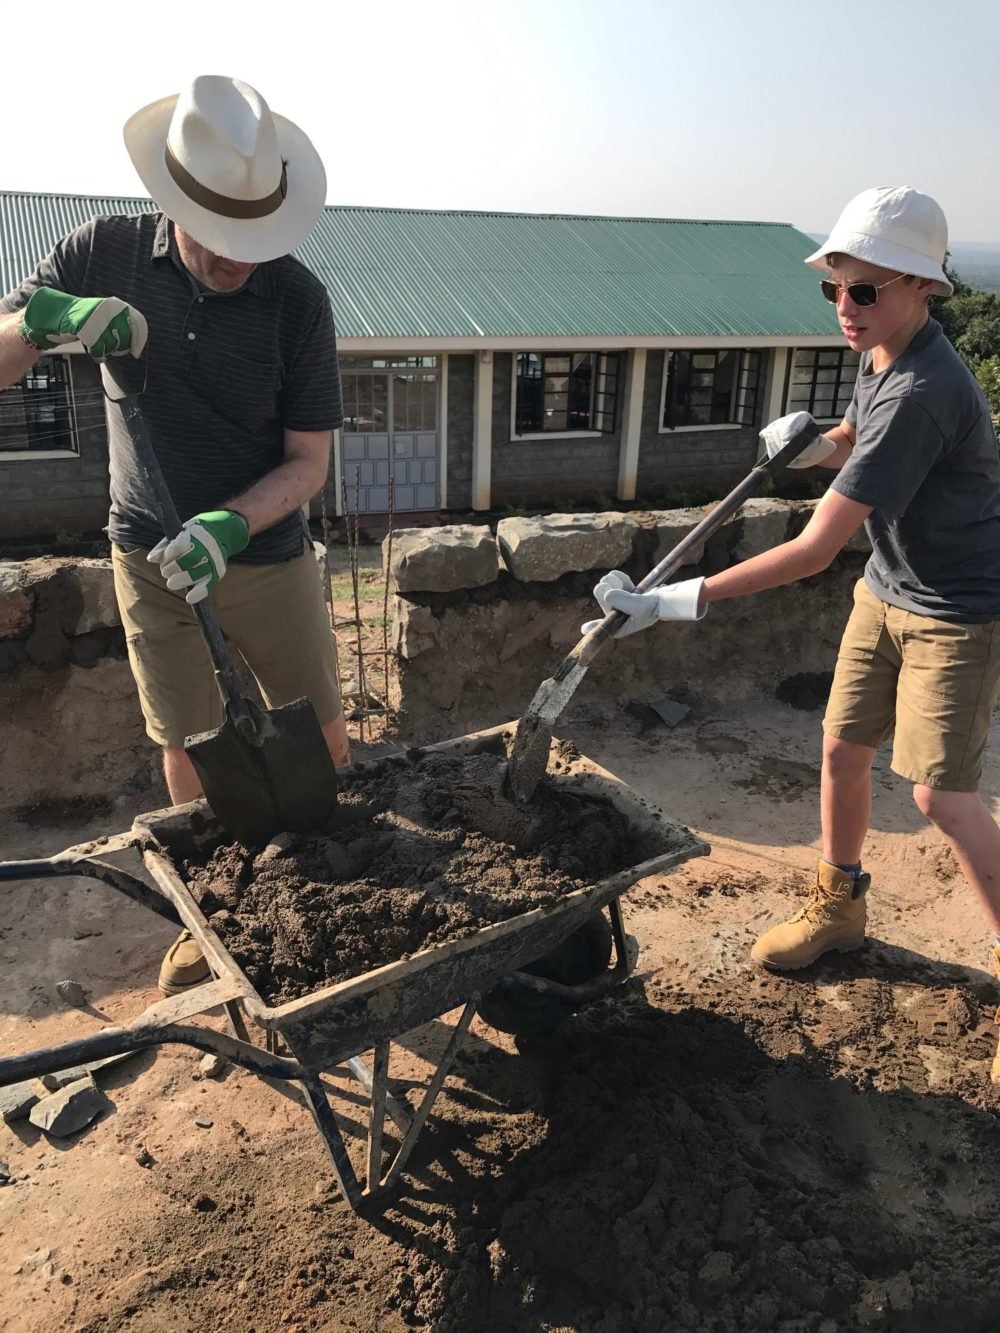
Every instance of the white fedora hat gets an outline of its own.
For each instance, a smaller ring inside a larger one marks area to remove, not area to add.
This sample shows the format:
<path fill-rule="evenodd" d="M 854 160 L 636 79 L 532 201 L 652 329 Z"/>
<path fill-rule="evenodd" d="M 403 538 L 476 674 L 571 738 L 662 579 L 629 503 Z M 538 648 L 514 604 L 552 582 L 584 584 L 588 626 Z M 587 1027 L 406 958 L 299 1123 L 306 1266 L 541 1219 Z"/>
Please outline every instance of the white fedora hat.
<path fill-rule="evenodd" d="M 292 122 L 271 112 L 264 98 L 248 84 L 228 77 L 210 75 L 198 77 L 183 93 L 158 100 L 132 115 L 123 130 L 126 147 L 140 177 L 158 207 L 193 239 L 215 253 L 235 261 L 264 262 L 289 253 L 306 239 L 321 214 L 326 195 L 326 176 L 320 157 L 306 135 Z"/>
<path fill-rule="evenodd" d="M 943 269 L 948 243 L 947 223 L 943 211 L 933 198 L 910 187 L 874 187 L 859 193 L 844 208 L 828 239 L 804 261 L 816 269 L 830 270 L 825 257 L 832 253 L 842 253 L 877 266 L 934 280 L 936 295 L 951 296 L 953 288 Z"/>

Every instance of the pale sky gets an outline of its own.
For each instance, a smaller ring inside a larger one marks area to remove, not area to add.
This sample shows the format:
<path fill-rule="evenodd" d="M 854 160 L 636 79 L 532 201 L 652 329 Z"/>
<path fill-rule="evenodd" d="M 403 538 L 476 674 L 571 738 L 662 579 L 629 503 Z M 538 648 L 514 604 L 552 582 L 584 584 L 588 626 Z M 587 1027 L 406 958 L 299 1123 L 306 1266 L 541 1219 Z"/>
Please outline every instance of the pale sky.
<path fill-rule="evenodd" d="M 256 85 L 274 109 L 305 128 L 323 156 L 329 177 L 328 203 L 786 221 L 810 232 L 828 229 L 850 196 L 871 185 L 908 184 L 932 193 L 946 210 L 952 240 L 1000 243 L 1000 4 L 995 0 L 842 0 L 836 5 L 786 0 L 433 0 L 429 3 L 181 0 L 97 6 L 74 0 L 49 0 L 36 12 L 19 0 L 0 0 L 8 46 L 4 78 L 3 189 L 126 195 L 144 194 L 122 145 L 121 125 L 134 109 L 177 90 L 198 73 L 232 74 Z"/>

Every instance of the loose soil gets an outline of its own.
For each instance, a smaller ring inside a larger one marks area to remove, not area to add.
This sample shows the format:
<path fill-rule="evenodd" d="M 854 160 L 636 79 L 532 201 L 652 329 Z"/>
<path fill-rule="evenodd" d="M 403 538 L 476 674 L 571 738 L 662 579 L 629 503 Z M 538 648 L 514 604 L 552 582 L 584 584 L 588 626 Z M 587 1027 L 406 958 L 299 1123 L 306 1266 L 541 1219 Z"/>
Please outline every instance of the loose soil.
<path fill-rule="evenodd" d="M 547 1038 L 520 1046 L 477 1021 L 395 1194 L 366 1218 L 353 1214 L 339 1198 L 310 1115 L 291 1091 L 232 1068 L 218 1081 L 199 1076 L 199 1054 L 175 1046 L 145 1053 L 102 1079 L 110 1109 L 75 1139 L 59 1143 L 24 1125 L 0 1129 L 0 1154 L 14 1182 L 0 1189 L 0 1324 L 11 1333 L 286 1333 L 405 1333 L 673 1333 L 839 1333 L 856 1330 L 986 1333 L 1000 1326 L 999 1092 L 988 1083 L 999 990 L 986 969 L 989 939 L 955 865 L 880 755 L 866 867 L 873 874 L 867 948 L 785 978 L 754 972 L 746 955 L 756 932 L 787 913 L 816 863 L 818 714 L 761 700 L 745 713 L 700 713 L 671 730 L 645 730 L 620 713 L 575 730 L 580 749 L 714 845 L 711 857 L 641 881 L 625 900 L 626 925 L 642 948 L 637 973 L 623 990 L 572 1018 Z M 156 999 L 156 967 L 174 932 L 103 885 L 64 879 L 9 886 L 0 938 L 0 1049 L 25 1050 L 123 1021 Z M 451 1028 L 436 1021 L 394 1043 L 390 1070 L 396 1094 L 414 1105 Z M 358 1168 L 367 1104 L 342 1069 L 326 1078 Z M 35 856 L 107 828 L 103 822 L 87 830 L 12 830 L 4 855 Z M 67 1011 L 54 989 L 66 977 L 88 990 L 89 1009 Z M 985 791 L 1000 792 L 1000 756 L 989 750 Z"/>
<path fill-rule="evenodd" d="M 419 758 L 404 763 L 380 762 L 371 773 L 341 782 L 335 830 L 297 840 L 286 834 L 256 854 L 236 843 L 219 848 L 205 865 L 185 864 L 184 875 L 210 923 L 263 997 L 278 1002 L 294 998 L 542 906 L 644 859 L 645 848 L 622 815 L 605 801 L 563 790 L 545 778 L 527 810 L 504 797 L 505 760 L 491 755 Z"/>

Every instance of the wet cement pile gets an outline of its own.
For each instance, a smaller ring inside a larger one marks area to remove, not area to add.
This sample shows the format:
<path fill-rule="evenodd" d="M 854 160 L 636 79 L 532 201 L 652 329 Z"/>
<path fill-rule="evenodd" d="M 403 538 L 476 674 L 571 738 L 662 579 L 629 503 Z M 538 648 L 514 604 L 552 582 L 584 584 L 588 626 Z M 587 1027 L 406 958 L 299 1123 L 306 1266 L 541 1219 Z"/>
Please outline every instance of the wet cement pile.
<path fill-rule="evenodd" d="M 365 777 L 349 779 L 339 792 L 337 825 L 332 832 L 297 839 L 284 835 L 258 853 L 236 845 L 222 847 L 203 866 L 188 864 L 183 870 L 203 912 L 260 993 L 274 1002 L 289 1000 L 543 905 L 644 859 L 647 852 L 622 815 L 604 801 L 562 790 L 548 780 L 540 785 L 528 810 L 514 805 L 503 795 L 504 762 L 492 755 L 456 757 L 423 756 L 404 766 L 382 764 Z"/>

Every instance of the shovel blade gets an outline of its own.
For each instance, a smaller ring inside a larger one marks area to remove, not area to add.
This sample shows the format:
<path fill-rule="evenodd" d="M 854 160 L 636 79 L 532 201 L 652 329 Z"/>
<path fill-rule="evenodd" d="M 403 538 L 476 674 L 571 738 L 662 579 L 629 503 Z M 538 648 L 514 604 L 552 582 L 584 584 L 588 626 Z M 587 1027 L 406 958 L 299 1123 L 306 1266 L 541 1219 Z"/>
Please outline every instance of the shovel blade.
<path fill-rule="evenodd" d="M 244 701 L 253 725 L 240 729 L 228 708 L 223 727 L 187 738 L 185 748 L 201 781 L 206 800 L 223 827 L 239 841 L 250 846 L 268 842 L 275 834 L 286 831 L 309 832 L 326 826 L 336 810 L 337 774 L 312 703 L 304 698 L 274 709 L 260 710 L 249 700 Z"/>

